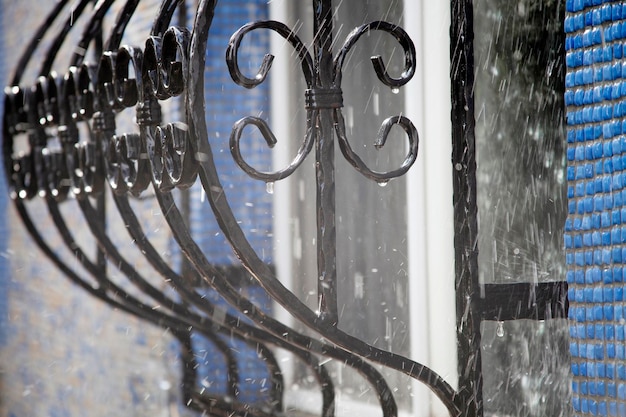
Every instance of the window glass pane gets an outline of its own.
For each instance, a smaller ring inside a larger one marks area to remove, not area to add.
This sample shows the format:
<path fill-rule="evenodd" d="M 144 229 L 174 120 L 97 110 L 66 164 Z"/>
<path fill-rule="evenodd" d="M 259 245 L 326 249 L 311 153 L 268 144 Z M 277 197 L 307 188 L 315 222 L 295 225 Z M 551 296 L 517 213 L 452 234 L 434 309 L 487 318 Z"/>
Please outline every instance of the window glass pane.
<path fill-rule="evenodd" d="M 502 0 L 478 0 L 474 2 L 475 66 L 475 101 L 479 227 L 479 270 L 481 282 L 503 284 L 514 282 L 563 281 L 565 257 L 562 246 L 566 204 L 564 169 L 565 165 L 563 112 L 564 74 L 563 0 L 524 0 L 513 2 Z M 569 415 L 568 403 L 570 388 L 567 321 L 563 320 L 531 321 L 527 319 L 501 322 L 486 321 L 481 324 L 484 407 L 487 416 L 515 415 L 520 416 Z"/>
<path fill-rule="evenodd" d="M 477 179 L 479 214 L 479 259 L 481 279 L 484 283 L 509 281 L 526 282 L 560 280 L 564 270 L 562 243 L 565 207 L 563 99 L 564 89 L 564 38 L 562 29 L 564 8 L 564 0 L 524 0 L 513 2 L 502 0 L 478 0 L 474 3 L 475 65 L 475 105 L 477 160 L 478 168 Z"/>
<path fill-rule="evenodd" d="M 408 274 L 406 219 L 406 181 L 400 177 L 382 186 L 364 177 L 349 164 L 336 145 L 335 154 L 336 176 L 336 204 L 337 262 L 339 310 L 339 327 L 346 332 L 377 347 L 410 357 L 408 303 Z M 384 147 L 378 151 L 373 145 L 382 123 L 386 118 L 403 114 L 404 92 L 391 90 L 378 80 L 370 60 L 372 55 L 381 55 L 391 75 L 398 77 L 403 70 L 404 56 L 400 45 L 389 34 L 373 31 L 358 41 L 347 56 L 342 84 L 344 104 L 343 110 L 348 138 L 352 147 L 369 167 L 377 171 L 393 170 L 400 166 L 406 155 L 407 141 L 405 133 L 399 128 L 393 129 Z M 317 263 L 314 153 L 294 175 L 292 195 L 294 258 L 294 288 L 313 310 L 317 309 Z M 350 0 L 340 2 L 335 16 L 334 49 L 336 54 L 351 30 L 363 24 L 378 20 L 384 20 L 402 25 L 403 11 L 401 0 L 374 1 Z M 343 395 L 358 401 L 369 401 L 378 408 L 375 396 L 371 395 L 371 387 L 359 375 L 339 364 L 328 364 L 338 379 Z M 292 16 L 301 27 L 297 34 L 310 45 L 313 19 L 310 3 L 294 1 Z M 381 370 L 392 388 L 399 388 L 396 399 L 402 407 L 408 408 L 410 383 L 408 379 L 385 370 Z M 305 108 L 302 100 L 305 85 L 293 90 L 298 108 Z M 301 373 L 299 386 L 314 388 Z M 294 136 L 300 138 L 304 131 L 302 127 L 305 118 L 301 114 L 300 129 Z"/>

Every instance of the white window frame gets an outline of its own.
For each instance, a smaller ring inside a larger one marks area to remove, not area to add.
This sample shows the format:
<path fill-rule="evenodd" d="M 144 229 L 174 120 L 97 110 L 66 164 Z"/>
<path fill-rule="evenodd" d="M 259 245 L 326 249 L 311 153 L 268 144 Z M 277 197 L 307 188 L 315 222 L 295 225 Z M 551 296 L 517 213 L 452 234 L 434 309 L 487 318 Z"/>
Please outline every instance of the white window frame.
<path fill-rule="evenodd" d="M 404 0 L 405 19 L 402 25 L 415 43 L 417 54 L 417 70 L 414 78 L 405 88 L 405 115 L 411 119 L 418 129 L 420 140 L 418 160 L 407 176 L 408 233 L 410 318 L 411 346 L 411 358 L 430 367 L 455 387 L 457 382 L 456 309 L 454 286 L 453 210 L 452 195 L 451 139 L 450 42 L 450 3 L 446 1 Z M 290 179 L 276 183 L 274 191 L 274 229 L 276 253 L 274 259 L 278 276 L 287 287 L 291 289 L 292 258 L 284 255 L 284 247 L 293 247 L 291 225 L 283 219 L 291 219 L 290 204 Z M 290 62 L 275 60 L 272 69 L 272 81 L 270 99 L 272 128 L 278 138 L 289 138 L 291 114 L 289 101 L 283 98 L 299 92 L 290 91 L 292 83 L 286 83 L 290 76 Z M 321 393 L 288 389 L 292 384 L 293 369 L 290 356 L 282 352 L 279 356 L 287 390 L 285 397 L 286 407 L 295 407 L 319 415 Z M 448 416 L 446 409 L 422 383 L 414 382 L 412 412 L 400 412 L 403 416 L 426 417 Z M 337 400 L 337 415 L 379 416 L 382 411 L 374 406 L 344 399 L 339 395 Z M 273 0 L 269 3 L 271 20 L 288 22 L 288 0 Z M 277 147 L 273 162 L 276 168 L 286 166 L 290 158 L 286 149 Z M 288 324 L 293 322 L 292 316 L 277 305 L 277 318 Z M 272 51 L 280 48 L 280 39 L 272 37 Z"/>

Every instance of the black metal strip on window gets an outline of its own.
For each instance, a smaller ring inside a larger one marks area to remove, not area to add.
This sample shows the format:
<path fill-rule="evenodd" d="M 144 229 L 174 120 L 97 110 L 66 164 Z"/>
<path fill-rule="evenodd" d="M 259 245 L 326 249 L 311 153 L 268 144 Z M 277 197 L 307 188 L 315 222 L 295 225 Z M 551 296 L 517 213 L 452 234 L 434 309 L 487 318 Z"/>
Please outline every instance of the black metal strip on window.
<path fill-rule="evenodd" d="M 487 284 L 482 286 L 479 304 L 480 314 L 483 320 L 503 321 L 524 319 L 537 320 L 545 320 L 557 318 L 567 318 L 568 304 L 567 294 L 568 286 L 566 282 L 548 282 L 542 283 Z"/>

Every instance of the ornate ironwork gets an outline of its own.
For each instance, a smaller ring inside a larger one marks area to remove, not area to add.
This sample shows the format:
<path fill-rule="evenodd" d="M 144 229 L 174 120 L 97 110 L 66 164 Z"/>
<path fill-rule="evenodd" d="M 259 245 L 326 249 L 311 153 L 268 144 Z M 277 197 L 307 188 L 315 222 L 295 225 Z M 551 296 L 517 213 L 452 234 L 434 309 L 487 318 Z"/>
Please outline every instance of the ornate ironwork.
<path fill-rule="evenodd" d="M 233 82 L 250 89 L 263 83 L 270 70 L 274 56 L 267 54 L 256 74 L 244 75 L 239 64 L 238 54 L 242 40 L 253 31 L 270 30 L 282 37 L 295 51 L 305 82 L 306 131 L 301 146 L 289 165 L 274 172 L 261 172 L 246 162 L 239 145 L 244 128 L 251 126 L 259 131 L 270 148 L 278 141 L 264 119 L 246 115 L 233 126 L 229 147 L 237 164 L 251 177 L 271 184 L 292 175 L 315 148 L 317 201 L 318 311 L 313 311 L 283 285 L 250 245 L 228 203 L 214 163 L 205 120 L 204 85 L 205 51 L 217 0 L 200 0 L 191 29 L 173 24 L 173 17 L 182 0 L 164 0 L 144 47 L 121 46 L 122 36 L 139 0 L 126 0 L 101 51 L 97 49 L 103 19 L 115 0 L 97 1 L 65 74 L 56 75 L 50 71 L 78 15 L 85 13 L 91 0 L 77 1 L 47 51 L 37 78 L 32 85 L 21 77 L 37 46 L 69 0 L 59 0 L 20 58 L 14 70 L 15 75 L 5 93 L 3 156 L 10 193 L 22 221 L 39 248 L 73 281 L 95 297 L 174 333 L 188 349 L 191 333 L 197 332 L 215 343 L 228 366 L 230 386 L 224 397 L 199 393 L 193 385 L 193 366 L 186 366 L 186 395 L 190 405 L 216 415 L 268 416 L 282 413 L 283 375 L 270 347 L 286 348 L 311 369 L 323 395 L 322 416 L 334 416 L 335 387 L 320 357 L 335 358 L 359 372 L 373 387 L 385 416 L 398 415 L 393 393 L 374 365 L 379 364 L 410 376 L 428 386 L 445 405 L 451 416 L 481 415 L 480 384 L 463 384 L 458 392 L 431 369 L 411 359 L 373 346 L 342 331 L 338 326 L 335 208 L 335 139 L 344 158 L 364 177 L 382 184 L 407 173 L 418 154 L 418 132 L 410 120 L 402 115 L 387 117 L 373 142 L 377 148 L 384 147 L 391 130 L 397 127 L 406 132 L 408 153 L 399 168 L 382 172 L 372 170 L 351 147 L 343 115 L 342 77 L 345 58 L 363 36 L 373 31 L 382 31 L 394 37 L 403 51 L 404 69 L 396 79 L 388 72 L 380 55 L 372 58 L 372 66 L 381 84 L 397 90 L 411 80 L 416 70 L 416 51 L 407 33 L 394 23 L 375 21 L 355 28 L 334 53 L 332 0 L 314 0 L 314 42 L 310 50 L 286 24 L 274 21 L 251 22 L 234 33 L 226 49 L 226 60 Z M 171 191 L 188 187 L 200 180 L 218 224 L 247 273 L 277 302 L 320 337 L 310 337 L 281 323 L 242 295 L 223 270 L 210 263 L 193 239 Z M 173 270 L 150 243 L 128 199 L 138 197 L 151 187 L 175 239 L 199 278 L 193 280 Z M 271 402 L 263 408 L 238 401 L 237 361 L 217 335 L 228 334 L 254 347 L 271 371 Z M 475 195 L 471 132 L 473 116 L 471 101 L 471 51 L 461 48 L 454 53 L 453 75 L 464 79 L 454 109 L 464 108 L 465 120 L 454 125 L 465 127 L 457 135 L 471 139 L 462 147 L 455 147 L 454 162 L 457 168 L 455 196 Z M 128 261 L 112 242 L 102 222 L 102 203 L 94 205 L 93 196 L 103 202 L 103 192 L 107 187 L 131 237 L 153 268 L 176 290 L 176 298 L 159 289 Z M 113 281 L 103 265 L 91 259 L 72 234 L 71 226 L 58 207 L 66 202 L 76 203 L 101 251 L 145 297 L 137 297 Z M 458 310 L 472 312 L 459 322 L 459 341 L 468 354 L 462 368 L 462 377 L 480 381 L 479 335 L 466 333 L 480 331 L 471 298 L 460 298 Z M 75 255 L 83 269 L 78 271 L 58 256 L 43 237 L 28 209 L 28 200 L 37 197 L 44 199 L 53 222 L 66 247 Z M 461 210 L 457 247 L 468 247 L 467 240 L 476 241 L 475 205 L 456 203 L 457 210 Z M 462 277 L 476 276 L 476 255 L 471 249 L 458 256 L 459 293 L 476 294 L 475 282 Z M 181 96 L 187 119 L 166 125 L 162 120 L 161 102 Z M 203 286 L 213 288 L 250 320 L 242 320 L 210 302 L 197 289 Z M 116 115 L 124 110 L 134 108 L 139 133 L 117 132 Z M 28 151 L 17 154 L 14 141 L 24 134 L 28 139 Z M 453 13 L 468 17 L 462 2 L 453 2 Z M 99 61 L 91 63 L 84 60 L 86 50 L 94 49 Z M 460 23 L 452 28 L 465 37 L 468 29 Z M 57 149 L 49 145 L 53 139 L 61 145 Z M 492 304 L 484 311 L 498 309 Z"/>

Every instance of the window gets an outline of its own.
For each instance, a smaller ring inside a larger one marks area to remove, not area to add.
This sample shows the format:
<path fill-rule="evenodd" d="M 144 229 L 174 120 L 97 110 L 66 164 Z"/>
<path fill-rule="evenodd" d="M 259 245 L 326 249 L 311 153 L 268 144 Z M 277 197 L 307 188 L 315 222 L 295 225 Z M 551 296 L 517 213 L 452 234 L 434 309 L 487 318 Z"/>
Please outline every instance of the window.
<path fill-rule="evenodd" d="M 384 1 L 344 1 L 337 8 L 335 16 L 334 51 L 338 50 L 349 32 L 361 24 L 376 20 L 397 23 L 409 32 L 418 49 L 418 67 L 414 79 L 397 93 L 378 82 L 369 59 L 371 55 L 381 54 L 395 76 L 403 66 L 398 43 L 386 34 L 372 32 L 357 43 L 348 57 L 342 87 L 344 95 L 344 115 L 352 147 L 373 167 L 380 170 L 398 167 L 405 155 L 406 139 L 402 130 L 395 131 L 381 151 L 374 150 L 373 142 L 383 119 L 398 114 L 406 115 L 416 124 L 420 137 L 419 160 L 406 177 L 394 180 L 382 187 L 363 177 L 346 162 L 337 146 L 335 158 L 336 163 L 338 264 L 340 311 L 340 328 L 377 346 L 397 352 L 429 365 L 453 383 L 456 367 L 452 237 L 452 197 L 450 165 L 449 98 L 449 5 L 388 0 Z M 276 242 L 274 258 L 279 275 L 314 310 L 317 302 L 316 277 L 314 154 L 292 176 L 274 185 L 274 228 Z M 272 53 L 276 55 L 270 75 L 272 84 L 271 126 L 279 142 L 274 153 L 275 168 L 287 166 L 304 136 L 304 82 L 291 50 L 280 49 L 284 41 L 276 36 Z M 374 415 L 380 413 L 376 399 L 366 393 L 372 389 L 351 371 L 340 365 L 329 363 L 341 392 L 338 408 L 339 414 L 362 409 Z M 428 389 L 388 370 L 386 376 L 402 411 L 429 416 L 430 405 Z M 308 2 L 273 1 L 270 16 L 294 28 L 307 45 L 311 43 L 313 15 Z M 292 372 L 291 389 L 287 396 L 288 405 L 319 413 L 319 390 L 296 365 Z M 291 319 L 279 309 L 283 322 Z M 434 399 L 433 408 L 438 409 L 438 401 Z M 427 281 L 429 275 L 438 278 Z"/>
<path fill-rule="evenodd" d="M 479 225 L 479 269 L 481 284 L 532 283 L 565 280 L 565 257 L 562 240 L 566 214 L 564 106 L 564 80 L 565 74 L 563 25 L 566 2 L 525 0 L 517 2 L 497 0 L 479 0 L 474 3 L 475 102 Z M 487 414 L 535 416 L 544 415 L 568 415 L 567 400 L 569 396 L 569 367 L 567 322 L 563 320 L 534 321 L 516 320 L 505 322 L 483 321 L 482 326 L 482 349 L 485 410 Z"/>

